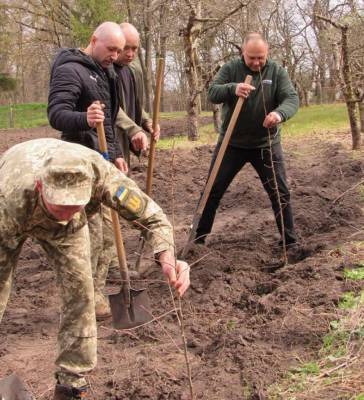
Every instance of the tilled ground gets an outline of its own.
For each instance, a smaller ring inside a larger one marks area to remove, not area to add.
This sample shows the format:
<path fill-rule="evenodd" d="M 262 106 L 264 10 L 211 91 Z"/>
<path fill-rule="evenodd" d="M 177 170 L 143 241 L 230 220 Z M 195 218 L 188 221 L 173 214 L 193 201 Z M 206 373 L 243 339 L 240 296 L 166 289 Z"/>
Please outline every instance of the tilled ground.
<path fill-rule="evenodd" d="M 192 285 L 182 302 L 193 386 L 198 399 L 218 400 L 263 399 L 267 387 L 282 376 L 288 368 L 313 356 L 322 344 L 322 338 L 329 331 L 329 322 L 338 318 L 337 304 L 344 291 L 360 292 L 364 284 L 343 279 L 343 270 L 364 259 L 363 198 L 357 189 L 350 189 L 364 177 L 363 151 L 354 153 L 350 150 L 350 134 L 341 132 L 334 135 L 325 134 L 285 140 L 284 145 L 297 231 L 308 251 L 306 260 L 278 269 L 272 268 L 281 256 L 278 246 L 278 236 L 269 202 L 253 169 L 249 165 L 241 171 L 222 201 L 213 231 L 205 246 L 193 246 L 190 255 Z M 99 324 L 98 366 L 89 377 L 92 399 L 189 399 L 189 386 L 178 321 L 172 309 L 176 306 L 157 266 L 150 261 L 151 253 L 147 250 L 144 261 L 144 280 L 133 285 L 148 286 L 156 321 L 136 330 L 120 332 L 113 329 L 110 320 Z M 54 274 L 38 245 L 30 241 L 25 244 L 17 270 L 12 296 L 0 328 L 0 377 L 16 371 L 27 383 L 38 399 L 50 399 L 54 384 L 52 373 L 56 350 L 57 325 L 59 316 L 59 302 Z M 210 147 L 200 147 L 192 150 L 158 151 L 153 191 L 154 197 L 174 222 L 177 244 L 180 249 L 185 241 L 199 194 L 203 187 L 212 151 Z M 30 131 L 7 133 L 2 150 L 11 144 L 32 138 L 49 135 L 51 131 Z M 124 233 L 130 264 L 134 264 L 138 233 L 124 226 Z M 146 162 L 140 164 L 136 162 L 131 175 L 143 188 L 146 174 Z"/>

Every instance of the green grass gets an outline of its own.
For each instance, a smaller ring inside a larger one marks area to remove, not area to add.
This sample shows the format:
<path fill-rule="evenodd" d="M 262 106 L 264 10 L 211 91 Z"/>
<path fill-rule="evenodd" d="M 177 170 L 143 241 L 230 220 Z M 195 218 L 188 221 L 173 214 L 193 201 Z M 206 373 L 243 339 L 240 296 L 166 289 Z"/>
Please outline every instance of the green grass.
<path fill-rule="evenodd" d="M 353 292 L 346 292 L 341 298 L 339 302 L 339 308 L 345 310 L 353 308 L 356 304 L 358 300 Z"/>
<path fill-rule="evenodd" d="M 303 362 L 289 371 L 283 379 L 275 383 L 268 388 L 268 398 L 272 400 L 280 400 L 311 399 L 310 393 L 315 395 L 317 399 L 320 392 L 324 397 L 327 389 L 338 392 L 343 400 L 364 400 L 364 395 L 362 391 L 364 380 L 360 378 L 361 356 L 360 352 L 364 336 L 364 324 L 362 319 L 364 304 L 364 292 L 356 296 L 349 292 L 342 297 L 339 306 L 342 310 L 342 319 L 331 321 L 330 330 L 324 337 L 322 347 L 315 360 Z M 340 382 L 344 383 L 342 388 L 337 388 Z M 357 394 L 353 396 L 354 389 Z M 353 356 L 357 356 L 355 362 Z M 351 389 L 346 391 L 346 387 Z M 332 398 L 336 398 L 334 394 Z"/>
<path fill-rule="evenodd" d="M 47 105 L 40 103 L 30 103 L 26 104 L 18 104 L 12 106 L 12 114 L 13 126 L 11 126 L 10 119 L 10 106 L 0 106 L 0 129 L 6 129 L 11 127 L 16 128 L 28 128 L 41 126 L 48 125 L 48 122 L 46 109 Z"/>
<path fill-rule="evenodd" d="M 298 136 L 311 133 L 332 132 L 343 129 L 349 129 L 349 123 L 345 104 L 336 104 L 314 105 L 313 106 L 300 108 L 297 114 L 290 120 L 283 124 L 282 136 Z M 186 136 L 179 136 L 174 138 L 164 138 L 159 141 L 158 148 L 165 149 L 169 149 L 173 146 L 178 147 L 188 148 L 204 144 L 215 144 L 218 135 L 214 132 L 213 123 L 199 128 L 199 140 L 191 143 Z M 179 118 L 186 114 L 182 112 L 180 113 L 162 113 L 161 118 L 168 119 L 170 114 Z M 204 112 L 203 115 L 211 115 L 211 113 Z"/>
<path fill-rule="evenodd" d="M 346 269 L 344 270 L 344 274 L 345 278 L 350 279 L 357 281 L 360 280 L 364 280 L 364 261 L 359 263 L 352 269 Z"/>
<path fill-rule="evenodd" d="M 315 132 L 327 132 L 349 128 L 349 124 L 345 104 L 329 104 L 325 105 L 315 105 L 308 107 L 301 108 L 293 118 L 283 125 L 283 136 L 302 135 Z M 30 104 L 21 104 L 13 106 L 13 114 L 14 128 L 27 128 L 47 125 L 46 104 L 28 103 Z M 190 148 L 197 145 L 208 144 L 212 144 L 216 142 L 217 137 L 212 124 L 203 126 L 199 128 L 199 140 L 193 142 L 189 141 L 186 135 L 181 135 L 174 138 L 164 138 L 159 141 L 158 148 L 165 149 L 171 148 L 172 146 Z M 0 106 L 0 129 L 4 129 L 9 128 L 9 106 Z M 170 120 L 187 117 L 185 110 L 180 112 L 160 113 L 161 120 Z M 212 112 L 202 112 L 200 116 L 210 116 Z"/>
<path fill-rule="evenodd" d="M 315 105 L 300 108 L 295 116 L 283 125 L 283 135 L 299 135 L 316 132 L 326 132 L 349 128 L 349 121 L 345 104 L 339 103 L 341 104 L 335 104 Z"/>

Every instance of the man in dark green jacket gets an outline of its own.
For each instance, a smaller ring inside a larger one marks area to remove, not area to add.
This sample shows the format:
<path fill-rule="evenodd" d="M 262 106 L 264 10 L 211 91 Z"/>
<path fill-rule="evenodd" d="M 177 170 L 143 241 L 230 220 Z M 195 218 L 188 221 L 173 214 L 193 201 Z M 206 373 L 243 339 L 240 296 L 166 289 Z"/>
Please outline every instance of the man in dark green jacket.
<path fill-rule="evenodd" d="M 282 149 L 280 142 L 280 123 L 286 121 L 297 112 L 299 104 L 298 96 L 292 85 L 284 68 L 267 59 L 268 53 L 268 44 L 260 34 L 254 33 L 247 36 L 244 42 L 242 50 L 242 58 L 234 59 L 223 66 L 210 86 L 208 93 L 210 101 L 217 104 L 223 103 L 222 112 L 223 121 L 220 131 L 220 136 L 212 160 L 210 171 L 213 165 L 239 96 L 244 97 L 245 101 L 237 121 L 210 194 L 200 220 L 196 233 L 196 242 L 204 243 L 206 237 L 211 231 L 217 208 L 222 197 L 235 176 L 247 162 L 251 163 L 258 174 L 263 185 L 270 199 L 279 231 L 282 236 L 282 241 L 288 249 L 298 241 L 294 228 L 289 189 L 287 185 Z M 273 177 L 273 167 L 275 172 L 282 209 L 281 213 Z M 243 83 L 247 75 L 252 75 L 253 79 L 251 85 Z M 283 215 L 283 230 L 281 220 L 281 214 Z M 271 153 L 273 161 L 272 166 Z"/>

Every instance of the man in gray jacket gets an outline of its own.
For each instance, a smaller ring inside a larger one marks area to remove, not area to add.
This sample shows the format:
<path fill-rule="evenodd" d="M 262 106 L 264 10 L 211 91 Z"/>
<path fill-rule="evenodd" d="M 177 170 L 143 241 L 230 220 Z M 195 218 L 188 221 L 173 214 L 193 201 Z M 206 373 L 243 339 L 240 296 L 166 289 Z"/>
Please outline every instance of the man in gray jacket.
<path fill-rule="evenodd" d="M 140 44 L 140 38 L 137 30 L 131 23 L 122 23 L 120 26 L 124 35 L 126 42 L 123 50 L 115 62 L 114 66 L 121 83 L 121 91 L 120 95 L 121 103 L 121 111 L 119 111 L 116 121 L 116 131 L 122 150 L 124 158 L 130 167 L 130 146 L 133 151 L 137 153 L 147 150 L 148 144 L 146 132 L 152 135 L 155 141 L 159 139 L 160 131 L 159 125 L 154 133 L 152 126 L 152 121 L 144 109 L 144 99 L 145 97 L 143 76 L 141 68 L 136 58 Z"/>
<path fill-rule="evenodd" d="M 298 96 L 292 85 L 285 69 L 268 58 L 268 44 L 260 34 L 252 33 L 246 37 L 242 50 L 242 56 L 227 63 L 222 67 L 209 88 L 208 94 L 210 101 L 217 104 L 223 103 L 222 113 L 223 121 L 220 131 L 220 136 L 212 159 L 211 168 L 215 160 L 239 96 L 245 98 L 245 102 L 239 116 L 199 223 L 196 233 L 196 243 L 204 243 L 206 237 L 211 231 L 216 212 L 220 201 L 231 182 L 244 165 L 249 162 L 255 169 L 271 202 L 279 232 L 287 249 L 294 248 L 298 240 L 294 228 L 289 189 L 288 189 L 282 149 L 280 141 L 280 123 L 289 119 L 297 112 L 299 104 Z M 251 85 L 243 82 L 247 75 L 252 75 L 253 79 Z M 279 197 L 275 186 L 274 174 L 277 182 Z"/>

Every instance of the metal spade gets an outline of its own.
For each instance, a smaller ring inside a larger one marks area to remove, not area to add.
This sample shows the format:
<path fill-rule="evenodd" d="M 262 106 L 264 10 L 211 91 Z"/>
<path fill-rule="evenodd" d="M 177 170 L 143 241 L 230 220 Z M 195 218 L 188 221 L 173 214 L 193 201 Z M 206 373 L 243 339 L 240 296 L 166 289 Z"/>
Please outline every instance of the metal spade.
<path fill-rule="evenodd" d="M 114 294 L 109 294 L 109 300 L 111 309 L 113 325 L 116 329 L 128 329 L 145 324 L 153 319 L 152 313 L 150 311 L 150 300 L 148 295 L 146 289 L 132 289 L 130 286 L 130 281 L 125 251 L 121 232 L 119 218 L 118 214 L 115 210 L 111 210 L 111 214 L 115 241 L 118 257 L 121 276 L 122 281 L 120 291 Z M 99 142 L 99 147 L 102 154 L 107 155 L 107 146 L 103 123 L 97 123 L 97 130 Z"/>

